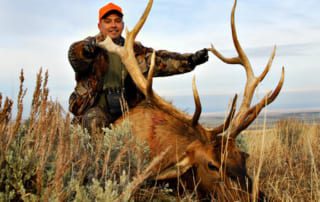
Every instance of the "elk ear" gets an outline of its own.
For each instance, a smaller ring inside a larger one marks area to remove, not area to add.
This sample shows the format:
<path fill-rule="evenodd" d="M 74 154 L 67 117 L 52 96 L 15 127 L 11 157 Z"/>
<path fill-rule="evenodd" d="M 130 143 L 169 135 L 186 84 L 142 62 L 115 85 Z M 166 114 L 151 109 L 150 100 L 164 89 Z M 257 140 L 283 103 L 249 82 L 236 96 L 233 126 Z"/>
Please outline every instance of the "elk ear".
<path fill-rule="evenodd" d="M 163 180 L 172 178 L 176 178 L 183 174 L 192 167 L 192 165 L 190 157 L 187 155 L 186 155 L 180 159 L 179 162 L 172 166 L 164 170 L 155 177 L 156 180 Z"/>
<path fill-rule="evenodd" d="M 191 153 L 187 151 L 178 162 L 174 165 L 169 167 L 158 174 L 155 178 L 157 180 L 163 180 L 167 179 L 176 178 L 182 175 L 183 174 L 192 167 L 193 163 L 193 152 L 191 152 Z"/>

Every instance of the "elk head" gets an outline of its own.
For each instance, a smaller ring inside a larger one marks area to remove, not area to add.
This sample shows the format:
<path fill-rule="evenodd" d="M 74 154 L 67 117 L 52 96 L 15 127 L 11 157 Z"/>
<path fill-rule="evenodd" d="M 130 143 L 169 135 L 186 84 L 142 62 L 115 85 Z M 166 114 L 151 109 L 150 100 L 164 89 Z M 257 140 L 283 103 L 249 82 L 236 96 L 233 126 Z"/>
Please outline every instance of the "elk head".
<path fill-rule="evenodd" d="M 269 93 L 256 104 L 252 106 L 252 99 L 257 85 L 263 80 L 270 68 L 275 54 L 275 48 L 264 71 L 257 77 L 254 74 L 250 63 L 238 40 L 234 20 L 236 0 L 233 7 L 231 17 L 231 23 L 233 40 L 238 56 L 231 58 L 226 58 L 221 54 L 212 46 L 209 50 L 220 59 L 227 64 L 239 64 L 244 67 L 247 78 L 241 105 L 237 111 L 236 106 L 237 94 L 234 98 L 228 115 L 224 123 L 214 128 L 207 128 L 198 123 L 201 112 L 201 105 L 194 78 L 193 81 L 193 89 L 195 104 L 196 105 L 194 115 L 190 116 L 179 110 L 156 94 L 152 89 L 152 79 L 155 66 L 155 53 L 153 53 L 152 60 L 147 78 L 142 73 L 140 69 L 133 50 L 135 38 L 145 22 L 153 4 L 153 0 L 149 0 L 148 4 L 142 16 L 131 32 L 127 31 L 126 39 L 124 47 L 116 46 L 108 36 L 104 41 L 99 43 L 99 46 L 107 50 L 118 54 L 133 80 L 139 89 L 146 97 L 146 101 L 129 111 L 130 120 L 140 120 L 140 123 L 134 123 L 133 130 L 134 135 L 148 142 L 153 156 L 157 155 L 162 151 L 170 147 L 171 151 L 165 161 L 159 168 L 160 172 L 153 178 L 160 180 L 175 178 L 184 174 L 192 167 L 196 169 L 196 178 L 200 182 L 199 186 L 208 193 L 216 192 L 219 182 L 229 179 L 240 183 L 241 189 L 248 190 L 247 180 L 246 161 L 248 155 L 240 150 L 236 145 L 235 140 L 238 134 L 249 126 L 255 119 L 264 107 L 273 102 L 279 93 L 282 87 L 284 79 L 284 69 L 282 69 L 282 74 L 279 82 L 274 91 Z"/>

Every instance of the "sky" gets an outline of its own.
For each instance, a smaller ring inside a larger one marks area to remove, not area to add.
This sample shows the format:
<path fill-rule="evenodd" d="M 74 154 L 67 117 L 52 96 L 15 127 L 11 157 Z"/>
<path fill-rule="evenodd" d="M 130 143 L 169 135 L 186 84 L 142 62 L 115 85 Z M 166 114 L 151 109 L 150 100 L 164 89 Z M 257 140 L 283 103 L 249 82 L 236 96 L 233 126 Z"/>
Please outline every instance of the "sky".
<path fill-rule="evenodd" d="M 25 100 L 26 105 L 30 104 L 35 82 L 36 74 L 41 67 L 49 72 L 49 85 L 51 99 L 59 101 L 63 106 L 67 106 L 68 98 L 75 85 L 74 73 L 67 59 L 68 48 L 73 42 L 98 34 L 97 17 L 99 8 L 109 1 L 95 0 L 75 0 L 71 1 L 59 0 L 54 1 L 44 0 L 30 0 L 26 1 L 10 0 L 0 0 L 0 92 L 5 96 L 10 97 L 15 100 L 18 89 L 20 69 L 23 69 L 25 74 L 25 86 L 28 90 Z M 272 67 L 268 75 L 258 88 L 256 98 L 262 98 L 263 93 L 273 89 L 279 81 L 282 65 L 286 70 L 285 82 L 281 93 L 274 105 L 284 109 L 305 108 L 320 108 L 320 71 L 318 59 L 320 52 L 320 5 L 319 0 L 261 0 L 238 0 L 236 12 L 236 25 L 240 42 L 250 60 L 256 75 L 260 74 L 267 62 L 274 45 L 278 46 L 276 56 Z M 230 16 L 233 0 L 154 0 L 153 7 L 146 23 L 137 38 L 144 46 L 184 53 L 191 53 L 213 45 L 226 56 L 230 57 L 237 56 L 232 41 L 230 26 Z M 205 99 L 213 96 L 210 101 L 204 101 L 209 104 L 215 105 L 214 96 L 222 96 L 226 97 L 220 104 L 227 107 L 227 102 L 235 93 L 242 94 L 245 81 L 245 71 L 240 65 L 227 65 L 217 59 L 214 55 L 209 53 L 209 61 L 189 73 L 181 75 L 155 79 L 154 88 L 160 95 L 176 101 L 178 106 L 188 107 L 189 102 L 184 102 L 183 96 L 189 97 L 192 93 L 191 80 L 195 76 L 200 96 Z M 147 4 L 147 0 L 115 0 L 113 2 L 123 7 L 125 25 L 130 29 L 134 26 Z M 203 108 L 211 109 L 208 105 Z"/>

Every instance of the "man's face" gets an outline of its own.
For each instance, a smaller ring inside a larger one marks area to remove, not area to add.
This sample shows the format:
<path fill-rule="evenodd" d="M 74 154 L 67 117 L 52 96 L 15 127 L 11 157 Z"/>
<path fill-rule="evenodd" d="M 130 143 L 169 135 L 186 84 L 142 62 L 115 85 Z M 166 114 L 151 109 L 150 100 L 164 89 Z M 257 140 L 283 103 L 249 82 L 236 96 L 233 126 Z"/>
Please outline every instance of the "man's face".
<path fill-rule="evenodd" d="M 99 24 L 98 22 L 98 27 L 101 33 L 104 37 L 108 36 L 112 38 L 112 39 L 116 39 L 120 37 L 122 33 L 124 26 L 124 24 L 121 17 L 116 14 L 111 14 L 106 17 L 100 20 Z"/>

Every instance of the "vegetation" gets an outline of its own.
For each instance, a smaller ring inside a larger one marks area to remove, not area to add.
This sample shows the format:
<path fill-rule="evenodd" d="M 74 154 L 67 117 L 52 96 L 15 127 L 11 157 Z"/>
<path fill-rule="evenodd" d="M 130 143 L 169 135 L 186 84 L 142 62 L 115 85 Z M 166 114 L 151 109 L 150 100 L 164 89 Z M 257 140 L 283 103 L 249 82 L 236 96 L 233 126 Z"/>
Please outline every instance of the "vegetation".
<path fill-rule="evenodd" d="M 259 183 L 260 188 L 273 198 L 283 201 L 318 201 L 320 198 L 320 186 L 319 175 L 320 163 L 319 159 L 320 155 L 320 127 L 319 123 L 304 123 L 302 120 L 288 119 L 286 120 L 281 120 L 275 124 L 273 128 L 267 130 L 263 129 L 258 131 L 248 131 L 246 135 L 247 148 L 250 155 L 248 166 L 251 172 L 251 176 L 257 175 L 256 179 Z M 257 167 L 261 161 L 261 170 Z"/>
<path fill-rule="evenodd" d="M 63 113 L 62 107 L 56 102 L 48 101 L 49 90 L 47 87 L 48 73 L 43 74 L 40 69 L 33 95 L 31 110 L 27 120 L 22 120 L 23 101 L 26 91 L 23 86 L 24 77 L 22 71 L 20 77 L 20 89 L 16 103 L 17 113 L 12 121 L 12 113 L 13 103 L 9 98 L 4 99 L 0 96 L 0 201 L 146 201 L 172 201 L 177 200 L 175 193 L 165 185 L 155 185 L 153 181 L 149 179 L 152 168 L 160 162 L 165 153 L 155 159 L 148 159 L 148 148 L 142 143 L 134 139 L 130 132 L 128 120 L 118 127 L 106 128 L 102 131 L 90 134 L 78 125 L 72 124 L 71 115 Z M 283 120 L 278 122 L 272 127 L 264 127 L 267 129 L 249 130 L 242 134 L 240 142 L 243 147 L 250 155 L 248 162 L 248 169 L 255 182 L 271 199 L 282 201 L 317 201 L 320 197 L 319 171 L 320 165 L 320 125 L 316 123 L 309 124 L 296 120 Z M 178 196 L 183 201 L 195 201 L 195 194 L 191 193 L 184 196 Z"/>

